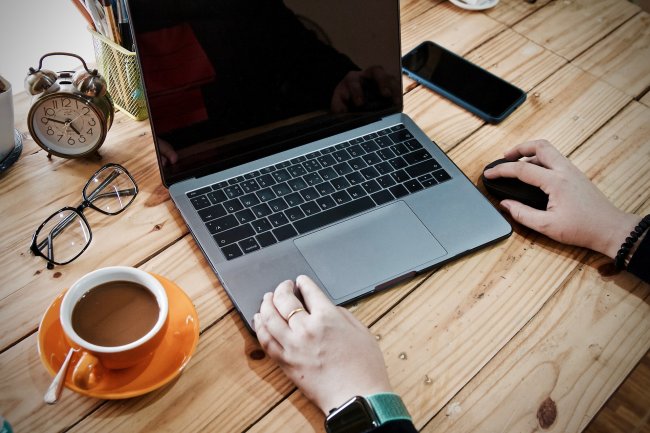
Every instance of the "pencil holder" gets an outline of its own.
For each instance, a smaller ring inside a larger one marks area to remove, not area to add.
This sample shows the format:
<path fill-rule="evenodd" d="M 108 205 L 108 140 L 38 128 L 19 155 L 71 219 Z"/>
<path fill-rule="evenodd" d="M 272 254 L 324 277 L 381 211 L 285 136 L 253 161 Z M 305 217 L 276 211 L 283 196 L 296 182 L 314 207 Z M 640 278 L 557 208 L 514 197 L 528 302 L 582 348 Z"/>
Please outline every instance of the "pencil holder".
<path fill-rule="evenodd" d="M 107 87 L 115 106 L 121 110 L 130 117 L 138 121 L 146 119 L 148 115 L 147 108 L 140 70 L 136 54 L 115 43 L 91 29 L 88 30 L 92 34 L 97 68 L 107 82 Z"/>

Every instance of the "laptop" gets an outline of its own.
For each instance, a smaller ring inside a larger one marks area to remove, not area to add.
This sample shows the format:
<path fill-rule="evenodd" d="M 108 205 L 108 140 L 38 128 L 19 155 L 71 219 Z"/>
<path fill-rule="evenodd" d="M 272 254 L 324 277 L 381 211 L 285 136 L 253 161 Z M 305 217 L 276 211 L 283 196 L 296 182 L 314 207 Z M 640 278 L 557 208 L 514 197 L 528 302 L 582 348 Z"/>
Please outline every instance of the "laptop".
<path fill-rule="evenodd" d="M 336 304 L 343 304 L 384 289 L 510 235 L 511 226 L 434 142 L 404 113 L 401 82 L 399 4 L 397 0 L 284 0 L 267 0 L 186 2 L 129 0 L 129 11 L 143 79 L 162 181 L 216 275 L 250 330 L 264 293 L 273 291 L 280 282 L 303 274 L 312 278 Z"/>

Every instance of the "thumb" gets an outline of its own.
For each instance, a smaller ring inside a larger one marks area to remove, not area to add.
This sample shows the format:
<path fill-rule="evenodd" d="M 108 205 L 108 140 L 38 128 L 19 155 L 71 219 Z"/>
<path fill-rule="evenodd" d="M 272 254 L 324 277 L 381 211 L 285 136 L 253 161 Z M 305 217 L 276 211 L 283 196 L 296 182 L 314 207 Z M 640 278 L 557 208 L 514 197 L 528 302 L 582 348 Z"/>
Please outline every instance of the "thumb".
<path fill-rule="evenodd" d="M 311 314 L 315 311 L 333 307 L 333 304 L 317 284 L 310 278 L 304 275 L 301 275 L 296 278 L 296 287 L 302 296 L 305 305 Z"/>
<path fill-rule="evenodd" d="M 499 204 L 507 210 L 515 221 L 539 232 L 541 231 L 545 224 L 547 219 L 547 215 L 546 211 L 542 211 L 528 206 L 514 200 L 504 200 Z"/>

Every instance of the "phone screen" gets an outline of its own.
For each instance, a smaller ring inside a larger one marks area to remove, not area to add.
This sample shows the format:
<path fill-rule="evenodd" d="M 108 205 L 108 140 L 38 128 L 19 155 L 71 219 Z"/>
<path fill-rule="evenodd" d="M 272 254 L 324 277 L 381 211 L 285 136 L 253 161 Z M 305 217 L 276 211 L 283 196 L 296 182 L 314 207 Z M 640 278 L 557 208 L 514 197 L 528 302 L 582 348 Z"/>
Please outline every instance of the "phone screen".
<path fill-rule="evenodd" d="M 426 41 L 405 55 L 402 60 L 403 71 L 413 79 L 434 90 L 488 121 L 496 123 L 502 120 L 526 99 L 526 94 L 522 90 L 476 65 L 430 41 Z"/>

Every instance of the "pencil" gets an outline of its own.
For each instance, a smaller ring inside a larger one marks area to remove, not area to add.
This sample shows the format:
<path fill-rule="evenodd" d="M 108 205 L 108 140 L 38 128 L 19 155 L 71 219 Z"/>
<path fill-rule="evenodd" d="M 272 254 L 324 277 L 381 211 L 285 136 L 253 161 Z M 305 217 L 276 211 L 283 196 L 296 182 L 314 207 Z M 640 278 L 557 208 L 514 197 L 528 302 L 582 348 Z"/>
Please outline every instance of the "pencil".
<path fill-rule="evenodd" d="M 100 0 L 100 2 L 104 8 L 109 30 L 111 34 L 111 39 L 117 44 L 121 45 L 121 39 L 120 34 L 115 21 L 115 17 L 113 13 L 111 4 L 109 0 Z"/>

